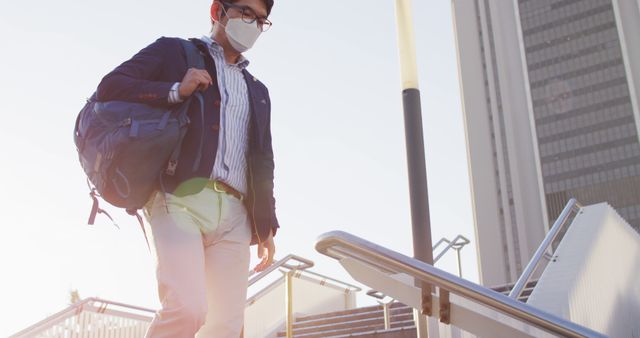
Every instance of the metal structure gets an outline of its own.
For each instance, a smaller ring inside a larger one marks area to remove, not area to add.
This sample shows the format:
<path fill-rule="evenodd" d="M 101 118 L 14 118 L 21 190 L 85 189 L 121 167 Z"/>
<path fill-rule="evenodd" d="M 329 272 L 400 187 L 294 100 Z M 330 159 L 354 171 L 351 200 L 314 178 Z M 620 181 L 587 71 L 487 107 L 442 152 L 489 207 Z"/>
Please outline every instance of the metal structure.
<path fill-rule="evenodd" d="M 325 286 L 335 284 L 336 288 L 337 287 L 343 288 L 351 292 L 358 292 L 363 290 L 360 287 L 347 283 L 343 281 L 332 278 L 328 276 L 316 273 L 309 270 L 297 270 L 293 277 L 296 278 L 301 278 L 310 281 L 312 280 L 304 277 L 308 276 L 315 277 L 321 280 L 320 284 Z M 246 302 L 246 306 L 250 306 L 256 302 L 265 295 L 274 290 L 282 280 L 286 278 L 286 269 L 280 269 L 279 271 L 284 274 L 282 277 L 274 281 L 266 287 L 262 288 L 252 296 L 248 298 Z"/>
<path fill-rule="evenodd" d="M 439 240 L 432 248 L 435 251 L 441 244 L 446 243 L 447 245 L 434 259 L 434 264 L 438 262 L 448 251 L 452 249 L 456 250 L 458 266 L 458 276 L 462 278 L 462 272 L 460 254 L 460 250 L 465 246 L 470 243 L 469 239 L 461 235 L 457 235 L 452 241 L 444 237 Z M 395 301 L 395 299 L 384 301 L 390 297 L 379 291 L 371 289 L 366 294 L 366 295 L 377 299 L 379 304 L 383 306 L 383 310 L 385 323 L 385 330 L 389 330 L 391 327 L 390 312 L 390 307 Z"/>
<path fill-rule="evenodd" d="M 564 228 L 573 212 L 579 213 L 582 206 L 576 199 L 572 198 L 569 201 L 540 245 L 510 292 L 508 296 L 514 299 L 519 299 L 523 291 L 530 280 L 532 275 L 537 269 L 543 257 L 545 257 L 547 252 L 558 236 L 562 233 Z"/>
<path fill-rule="evenodd" d="M 282 268 L 289 270 L 296 270 L 300 271 L 308 269 L 314 266 L 314 262 L 296 255 L 290 254 L 281 259 L 277 261 L 261 272 L 256 274 L 255 270 L 251 270 L 249 274 L 250 278 L 248 282 L 249 287 L 253 285 L 277 269 Z M 295 265 L 289 264 L 289 261 L 296 261 L 299 263 Z"/>
<path fill-rule="evenodd" d="M 314 262 L 296 255 L 290 254 L 273 264 L 263 271 L 249 279 L 248 285 L 251 286 L 262 279 L 269 274 L 279 268 L 283 268 L 288 270 L 285 274 L 286 278 L 285 285 L 286 290 L 285 295 L 286 299 L 285 304 L 286 308 L 285 309 L 286 313 L 285 317 L 286 337 L 289 338 L 293 337 L 293 277 L 296 272 L 299 271 L 305 270 L 314 266 Z M 288 261 L 296 261 L 300 264 L 293 265 L 289 264 Z M 250 272 L 250 276 L 256 272 L 252 270 Z"/>
<path fill-rule="evenodd" d="M 449 240 L 443 237 L 433 246 L 434 252 L 440 244 L 446 243 L 447 245 L 434 259 L 434 265 L 438 261 L 451 249 L 455 250 L 457 259 L 458 275 L 460 277 L 462 277 L 462 273 L 461 260 L 460 252 L 463 247 L 470 243 L 470 240 L 465 237 L 461 235 L 457 235 L 453 240 Z"/>
<path fill-rule="evenodd" d="M 15 334 L 10 338 L 55 337 L 91 337 L 102 338 L 111 337 L 116 338 L 143 337 L 156 311 L 151 309 L 95 298 L 87 298 Z M 280 269 L 288 270 L 287 275 L 313 267 L 314 262 L 295 255 L 288 255 L 260 273 L 250 272 L 249 286 L 253 285 L 275 270 Z M 287 302 L 287 326 L 291 327 L 293 309 L 288 297 Z M 288 290 L 287 294 L 290 295 L 291 283 L 287 285 Z"/>
<path fill-rule="evenodd" d="M 454 325 L 472 333 L 487 336 L 530 336 L 503 323 L 500 319 L 483 318 L 450 300 L 453 295 L 494 310 L 509 317 L 552 334 L 564 337 L 604 337 L 604 335 L 557 317 L 484 287 L 458 277 L 420 261 L 406 256 L 344 232 L 336 231 L 321 235 L 316 244 L 316 251 L 340 261 L 356 280 L 365 283 L 386 279 L 400 285 L 394 276 L 398 274 L 404 274 L 414 279 L 434 286 L 438 293 L 430 296 L 435 300 L 431 310 L 439 316 L 441 322 Z M 409 304 L 419 304 L 408 299 L 402 302 Z M 368 281 L 364 281 L 366 275 L 372 278 Z M 497 330 L 492 334 L 486 330 Z"/>
<path fill-rule="evenodd" d="M 55 337 L 87 337 L 104 338 L 111 337 L 116 338 L 143 337 L 155 311 L 151 309 L 95 298 L 89 298 L 76 303 L 61 311 L 11 336 L 10 338 Z"/>

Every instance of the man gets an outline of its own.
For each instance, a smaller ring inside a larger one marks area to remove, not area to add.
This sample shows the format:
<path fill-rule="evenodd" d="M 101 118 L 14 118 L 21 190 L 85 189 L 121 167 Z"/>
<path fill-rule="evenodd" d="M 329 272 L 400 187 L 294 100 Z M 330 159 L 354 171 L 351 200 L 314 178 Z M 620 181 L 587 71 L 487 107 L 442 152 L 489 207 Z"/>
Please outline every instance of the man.
<path fill-rule="evenodd" d="M 145 210 L 152 248 L 155 258 L 159 297 L 162 305 L 146 334 L 147 338 L 239 337 L 242 332 L 250 256 L 249 244 L 258 244 L 258 257 L 263 259 L 254 269 L 261 272 L 272 263 L 275 250 L 273 238 L 278 227 L 273 194 L 273 175 L 274 167 L 270 127 L 270 100 L 266 87 L 246 70 L 249 61 L 242 55 L 272 23 L 267 19 L 273 5 L 273 0 L 215 0 L 211 6 L 212 31 L 210 36 L 192 40 L 204 58 L 206 69 L 188 69 L 185 53 L 178 39 L 161 38 L 118 67 L 104 78 L 98 87 L 97 96 L 99 101 L 120 100 L 145 103 L 158 106 L 175 107 L 199 90 L 204 96 L 204 119 L 199 115 L 200 107 L 195 99 L 189 108 L 190 123 L 174 175 L 163 175 L 158 191 L 146 205 Z"/>

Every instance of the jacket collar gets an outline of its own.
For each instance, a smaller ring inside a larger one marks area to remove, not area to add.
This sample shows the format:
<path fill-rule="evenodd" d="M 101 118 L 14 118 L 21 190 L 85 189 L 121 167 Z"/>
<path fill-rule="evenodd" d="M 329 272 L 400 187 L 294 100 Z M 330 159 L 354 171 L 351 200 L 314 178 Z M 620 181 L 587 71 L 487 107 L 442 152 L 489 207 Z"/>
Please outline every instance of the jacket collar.
<path fill-rule="evenodd" d="M 224 54 L 223 47 L 219 44 L 212 38 L 204 34 L 199 40 L 204 43 L 206 49 L 208 49 L 208 53 Z M 239 59 L 235 65 L 241 68 L 241 69 L 245 69 L 249 64 L 249 60 L 244 57 L 241 53 Z"/>

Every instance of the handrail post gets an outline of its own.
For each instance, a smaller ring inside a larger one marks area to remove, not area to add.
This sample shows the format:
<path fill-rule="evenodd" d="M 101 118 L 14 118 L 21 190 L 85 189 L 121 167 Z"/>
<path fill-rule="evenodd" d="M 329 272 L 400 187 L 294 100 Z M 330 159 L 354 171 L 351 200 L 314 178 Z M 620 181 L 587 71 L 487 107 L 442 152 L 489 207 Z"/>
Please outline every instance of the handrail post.
<path fill-rule="evenodd" d="M 462 247 L 458 247 L 460 248 L 454 248 L 455 251 L 456 249 L 457 260 L 458 272 L 458 276 L 462 278 L 462 274 L 461 259 L 460 250 L 461 252 Z"/>
<path fill-rule="evenodd" d="M 286 273 L 286 306 L 286 338 L 293 338 L 293 286 L 292 288 L 293 280 L 293 275 L 295 272 L 295 270 L 291 270 Z"/>
<path fill-rule="evenodd" d="M 517 300 L 520 296 L 528 283 L 531 277 L 536 270 L 542 257 L 546 254 L 545 253 L 559 234 L 569 218 L 570 214 L 575 210 L 579 210 L 581 206 L 575 198 L 571 198 L 554 223 L 552 227 L 536 251 L 512 289 L 509 294 L 509 297 Z"/>
<path fill-rule="evenodd" d="M 385 302 L 381 303 L 383 307 L 384 325 L 385 330 L 389 330 L 392 328 L 391 327 L 390 306 L 391 302 Z"/>

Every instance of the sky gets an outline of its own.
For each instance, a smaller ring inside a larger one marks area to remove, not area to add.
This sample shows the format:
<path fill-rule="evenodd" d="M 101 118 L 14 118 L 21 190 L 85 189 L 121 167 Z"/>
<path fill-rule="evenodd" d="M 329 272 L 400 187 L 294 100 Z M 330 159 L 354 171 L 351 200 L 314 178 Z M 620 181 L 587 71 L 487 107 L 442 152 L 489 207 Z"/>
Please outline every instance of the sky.
<path fill-rule="evenodd" d="M 102 216 L 93 227 L 86 224 L 91 205 L 84 174 L 78 161 L 72 135 L 76 115 L 106 73 L 161 36 L 198 37 L 209 32 L 209 0 L 185 1 L 149 0 L 73 1 L 69 0 L 47 1 L 0 1 L 0 31 L 4 42 L 0 56 L 0 100 L 3 114 L 0 126 L 0 176 L 2 225 L 0 229 L 0 336 L 10 335 L 68 306 L 70 290 L 77 289 L 82 298 L 95 297 L 151 308 L 159 308 L 153 263 L 137 221 L 120 210 L 103 205 L 117 219 L 120 231 Z M 315 238 L 328 231 L 343 230 L 410 256 L 412 247 L 404 130 L 394 8 L 394 0 L 353 0 L 345 1 L 277 0 L 270 18 L 274 25 L 245 56 L 251 60 L 250 71 L 269 87 L 272 104 L 272 132 L 276 166 L 275 191 L 281 228 L 276 238 L 276 259 L 292 253 L 314 260 L 315 272 L 354 283 L 337 262 L 314 251 Z M 463 277 L 477 282 L 478 277 L 463 120 L 450 1 L 413 1 L 433 242 L 461 234 L 473 242 L 462 250 Z M 457 271 L 454 251 L 435 265 L 453 273 Z M 358 300 L 363 306 L 373 301 L 362 295 Z M 253 264 L 257 263 L 255 247 L 252 251 Z"/>

